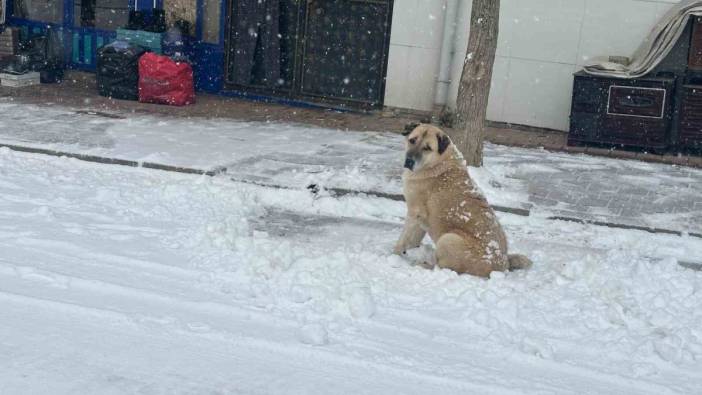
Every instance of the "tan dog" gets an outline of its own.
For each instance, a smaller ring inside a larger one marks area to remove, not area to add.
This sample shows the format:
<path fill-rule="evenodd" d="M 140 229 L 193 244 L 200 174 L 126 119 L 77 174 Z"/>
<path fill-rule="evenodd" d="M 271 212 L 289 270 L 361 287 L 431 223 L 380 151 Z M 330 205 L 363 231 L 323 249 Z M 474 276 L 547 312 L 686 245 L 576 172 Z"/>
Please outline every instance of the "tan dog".
<path fill-rule="evenodd" d="M 503 271 L 530 267 L 531 261 L 522 255 L 508 255 L 506 237 L 493 211 L 485 198 L 474 185 L 468 173 L 464 160 L 447 135 L 440 129 L 431 125 L 421 124 L 407 134 L 405 169 L 403 176 L 405 198 L 408 210 L 403 232 L 393 251 L 399 255 L 419 246 L 427 232 L 436 245 L 436 262 L 439 267 L 483 277 L 488 277 L 492 271 Z"/>

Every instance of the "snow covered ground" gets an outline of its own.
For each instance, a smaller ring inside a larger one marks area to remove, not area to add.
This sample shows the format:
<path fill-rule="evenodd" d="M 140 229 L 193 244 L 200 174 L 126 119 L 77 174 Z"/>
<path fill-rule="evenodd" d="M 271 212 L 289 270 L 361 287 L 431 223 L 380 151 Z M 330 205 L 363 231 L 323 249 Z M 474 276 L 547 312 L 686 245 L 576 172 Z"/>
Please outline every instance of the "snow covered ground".
<path fill-rule="evenodd" d="M 700 394 L 702 381 L 702 273 L 678 266 L 677 260 L 702 261 L 702 239 L 654 234 L 546 220 L 541 216 L 500 215 L 514 252 L 527 253 L 536 263 L 530 271 L 494 275 L 488 281 L 441 270 L 428 271 L 390 253 L 400 229 L 405 207 L 400 202 L 364 196 L 315 196 L 304 190 L 282 190 L 234 182 L 227 176 L 207 177 L 81 162 L 77 160 L 21 153 L 0 149 L 0 394 L 174 393 L 348 393 L 461 394 L 472 393 Z M 524 196 L 516 182 L 484 183 L 488 176 L 478 174 L 490 199 Z M 373 173 L 372 168 L 354 175 L 354 187 L 375 187 L 385 175 Z M 430 246 L 413 254 L 416 260 L 431 253 Z M 320 138 L 339 141 L 319 130 Z"/>
<path fill-rule="evenodd" d="M 118 113 L 105 114 L 54 106 L 22 105 L 0 97 L 0 143 L 112 158 L 207 170 L 227 169 L 231 177 L 240 180 L 302 188 L 311 183 L 332 187 L 401 193 L 402 138 L 394 133 L 346 132 L 298 125 L 231 121 L 224 119 L 189 119 Z M 617 160 L 488 145 L 486 149 L 485 168 L 473 172 L 493 204 L 521 208 L 531 208 L 534 213 L 546 216 L 553 215 L 702 234 L 702 170 L 633 161 Z"/>
<path fill-rule="evenodd" d="M 390 254 L 403 220 L 404 203 L 362 195 L 334 198 L 324 193 L 314 196 L 304 188 L 310 184 L 398 194 L 402 138 L 390 133 L 351 133 L 301 126 L 198 119 L 170 119 L 140 115 L 119 119 L 57 107 L 22 106 L 0 100 L 0 143 L 209 170 L 227 168 L 227 172 L 214 178 L 116 166 L 0 150 L 0 394 L 151 393 L 586 393 L 679 394 L 702 393 L 702 273 L 681 267 L 677 262 L 702 262 L 702 238 L 662 235 L 546 220 L 552 214 L 696 232 L 702 231 L 702 170 L 493 146 L 486 149 L 486 168 L 471 171 L 493 204 L 531 208 L 531 217 L 501 214 L 513 251 L 528 254 L 536 263 L 530 271 L 495 275 L 485 280 L 412 266 L 432 253 L 430 245 L 413 253 L 410 261 Z M 288 186 L 288 190 L 256 186 L 249 182 Z"/>

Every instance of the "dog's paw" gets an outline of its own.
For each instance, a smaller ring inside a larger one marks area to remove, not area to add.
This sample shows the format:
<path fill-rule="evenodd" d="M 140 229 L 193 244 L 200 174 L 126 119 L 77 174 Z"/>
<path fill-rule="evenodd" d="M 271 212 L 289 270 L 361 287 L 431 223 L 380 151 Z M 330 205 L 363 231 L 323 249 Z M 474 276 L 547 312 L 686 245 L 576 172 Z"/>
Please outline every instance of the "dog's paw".
<path fill-rule="evenodd" d="M 396 246 L 393 250 L 393 254 L 397 255 L 402 256 L 406 255 L 406 250 L 400 246 Z"/>
<path fill-rule="evenodd" d="M 435 266 L 432 262 L 424 261 L 419 261 L 414 264 L 414 266 L 429 270 L 433 270 L 435 267 Z"/>
<path fill-rule="evenodd" d="M 433 265 L 435 260 L 434 253 L 434 249 L 429 245 L 421 245 L 415 248 L 408 249 L 405 254 L 408 258 L 414 262 L 427 262 Z"/>

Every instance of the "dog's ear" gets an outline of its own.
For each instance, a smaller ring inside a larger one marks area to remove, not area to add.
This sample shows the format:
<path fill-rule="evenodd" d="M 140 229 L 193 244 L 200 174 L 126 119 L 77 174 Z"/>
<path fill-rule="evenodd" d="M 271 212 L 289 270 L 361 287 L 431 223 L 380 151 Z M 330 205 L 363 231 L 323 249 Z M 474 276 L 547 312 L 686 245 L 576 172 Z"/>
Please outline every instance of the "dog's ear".
<path fill-rule="evenodd" d="M 403 136 L 407 136 L 416 128 L 421 124 L 417 122 L 411 122 L 407 124 L 406 124 L 404 128 L 404 132 L 402 134 Z"/>
<path fill-rule="evenodd" d="M 440 155 L 444 153 L 450 144 L 451 143 L 450 139 L 447 134 L 442 133 L 437 135 L 438 145 L 438 152 Z"/>

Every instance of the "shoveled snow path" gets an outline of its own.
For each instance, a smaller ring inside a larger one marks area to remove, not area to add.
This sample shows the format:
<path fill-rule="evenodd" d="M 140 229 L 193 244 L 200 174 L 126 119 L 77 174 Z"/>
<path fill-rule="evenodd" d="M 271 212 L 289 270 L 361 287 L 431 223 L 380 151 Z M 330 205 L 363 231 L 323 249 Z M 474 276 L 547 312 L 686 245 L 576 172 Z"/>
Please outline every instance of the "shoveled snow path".
<path fill-rule="evenodd" d="M 515 250 L 527 253 L 538 262 L 533 271 L 497 276 L 488 282 L 443 271 L 425 271 L 387 253 L 397 235 L 404 209 L 401 203 L 363 197 L 315 198 L 303 191 L 279 191 L 215 179 L 90 164 L 73 161 L 0 151 L 0 355 L 0 393 L 129 393 L 180 392 L 309 393 L 324 388 L 326 393 L 692 393 L 702 385 L 699 369 L 702 359 L 701 273 L 679 268 L 674 259 L 702 259 L 702 244 L 697 240 L 506 216 L 502 217 Z"/>

